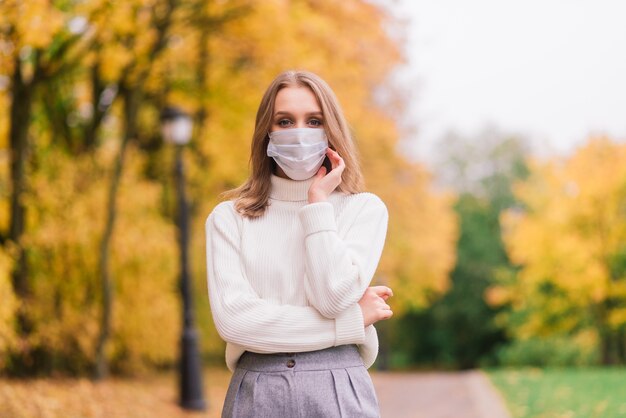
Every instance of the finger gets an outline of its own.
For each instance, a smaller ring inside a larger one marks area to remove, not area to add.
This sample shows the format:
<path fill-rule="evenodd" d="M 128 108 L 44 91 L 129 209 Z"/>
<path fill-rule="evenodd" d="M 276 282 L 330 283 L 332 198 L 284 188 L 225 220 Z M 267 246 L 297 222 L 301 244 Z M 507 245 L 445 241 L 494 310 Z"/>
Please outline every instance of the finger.
<path fill-rule="evenodd" d="M 345 163 L 342 157 L 341 159 L 341 156 L 338 163 L 335 168 L 333 169 L 339 173 L 343 172 L 343 171 L 345 168 Z"/>
<path fill-rule="evenodd" d="M 391 318 L 393 316 L 393 312 L 390 310 L 380 311 L 381 316 L 380 314 L 382 320 Z"/>
<path fill-rule="evenodd" d="M 386 295 L 387 297 L 392 296 L 393 296 L 393 292 L 392 291 L 389 287 L 385 286 L 373 286 L 369 288 L 372 289 L 376 295 L 382 297 Z"/>
<path fill-rule="evenodd" d="M 339 167 L 343 164 L 344 166 L 343 160 L 339 154 L 335 151 L 330 148 L 327 149 L 327 154 L 331 162 L 331 165 L 334 171 L 337 167 Z"/>
<path fill-rule="evenodd" d="M 383 304 L 387 302 L 386 301 L 388 297 L 388 295 L 383 295 L 381 296 L 376 296 L 377 300 L 381 303 Z"/>
<path fill-rule="evenodd" d="M 329 148 L 329 149 L 331 152 L 331 154 L 335 159 L 338 164 L 343 163 L 344 160 L 338 152 L 334 150 Z"/>
<path fill-rule="evenodd" d="M 337 164 L 337 153 L 333 150 L 331 148 L 327 148 L 326 153 L 327 156 L 331 164 L 331 168 L 334 170 Z"/>
<path fill-rule="evenodd" d="M 321 166 L 317 173 L 315 177 L 318 179 L 319 179 L 323 178 L 326 174 L 326 168 L 325 166 Z"/>

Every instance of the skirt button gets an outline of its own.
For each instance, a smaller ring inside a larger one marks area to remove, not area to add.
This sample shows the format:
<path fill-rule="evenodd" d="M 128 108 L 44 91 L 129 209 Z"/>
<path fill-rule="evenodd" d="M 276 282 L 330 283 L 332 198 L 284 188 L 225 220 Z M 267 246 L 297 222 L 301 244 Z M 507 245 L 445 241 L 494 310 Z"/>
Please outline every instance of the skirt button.
<path fill-rule="evenodd" d="M 289 359 L 286 364 L 287 367 L 289 368 L 293 368 L 295 365 L 295 360 L 291 359 Z"/>

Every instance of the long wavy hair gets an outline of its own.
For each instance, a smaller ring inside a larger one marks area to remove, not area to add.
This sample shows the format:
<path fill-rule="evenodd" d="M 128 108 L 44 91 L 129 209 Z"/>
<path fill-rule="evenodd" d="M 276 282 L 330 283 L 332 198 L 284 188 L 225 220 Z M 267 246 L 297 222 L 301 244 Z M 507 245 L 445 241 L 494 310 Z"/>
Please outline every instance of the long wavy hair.
<path fill-rule="evenodd" d="M 351 194 L 363 191 L 364 183 L 358 160 L 358 153 L 341 107 L 334 93 L 328 84 L 314 73 L 303 71 L 285 71 L 277 76 L 270 85 L 263 96 L 257 112 L 254 132 L 252 140 L 250 162 L 251 172 L 250 176 L 244 184 L 237 188 L 225 193 L 226 198 L 235 200 L 235 208 L 242 216 L 253 218 L 262 216 L 269 202 L 271 183 L 271 175 L 275 172 L 276 164 L 273 158 L 267 156 L 266 151 L 269 141 L 268 133 L 271 129 L 276 96 L 281 89 L 289 87 L 307 87 L 314 93 L 323 113 L 323 126 L 331 149 L 335 150 L 344 159 L 345 167 L 338 190 L 345 193 Z"/>

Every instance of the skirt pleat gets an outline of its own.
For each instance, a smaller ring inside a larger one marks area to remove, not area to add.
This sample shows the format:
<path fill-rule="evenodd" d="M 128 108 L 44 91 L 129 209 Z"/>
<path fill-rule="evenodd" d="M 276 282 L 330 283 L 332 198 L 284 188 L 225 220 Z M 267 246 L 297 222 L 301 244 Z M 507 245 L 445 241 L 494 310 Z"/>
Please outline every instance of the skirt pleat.
<path fill-rule="evenodd" d="M 235 371 L 231 379 L 224 403 L 224 406 L 222 412 L 222 417 L 236 417 L 234 406 L 238 404 L 237 400 L 242 383 L 245 376 L 247 375 L 248 371 L 243 369 L 235 369 Z"/>
<path fill-rule="evenodd" d="M 379 417 L 379 408 L 377 399 L 374 390 L 373 383 L 370 376 L 365 368 L 354 367 L 345 369 L 349 381 L 355 397 L 358 401 L 360 413 L 362 417 Z M 375 414 L 371 412 L 375 410 Z"/>

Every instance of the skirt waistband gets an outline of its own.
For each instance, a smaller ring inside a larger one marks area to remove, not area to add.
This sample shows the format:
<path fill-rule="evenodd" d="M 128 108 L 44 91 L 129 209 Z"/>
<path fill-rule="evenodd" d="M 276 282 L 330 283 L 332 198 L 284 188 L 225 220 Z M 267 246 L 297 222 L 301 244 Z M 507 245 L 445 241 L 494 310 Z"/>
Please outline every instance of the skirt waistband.
<path fill-rule="evenodd" d="M 335 369 L 362 366 L 364 365 L 357 348 L 356 345 L 342 345 L 321 350 L 296 353 L 259 354 L 246 351 L 240 358 L 236 368 L 252 371 L 263 372 L 307 371 Z"/>

